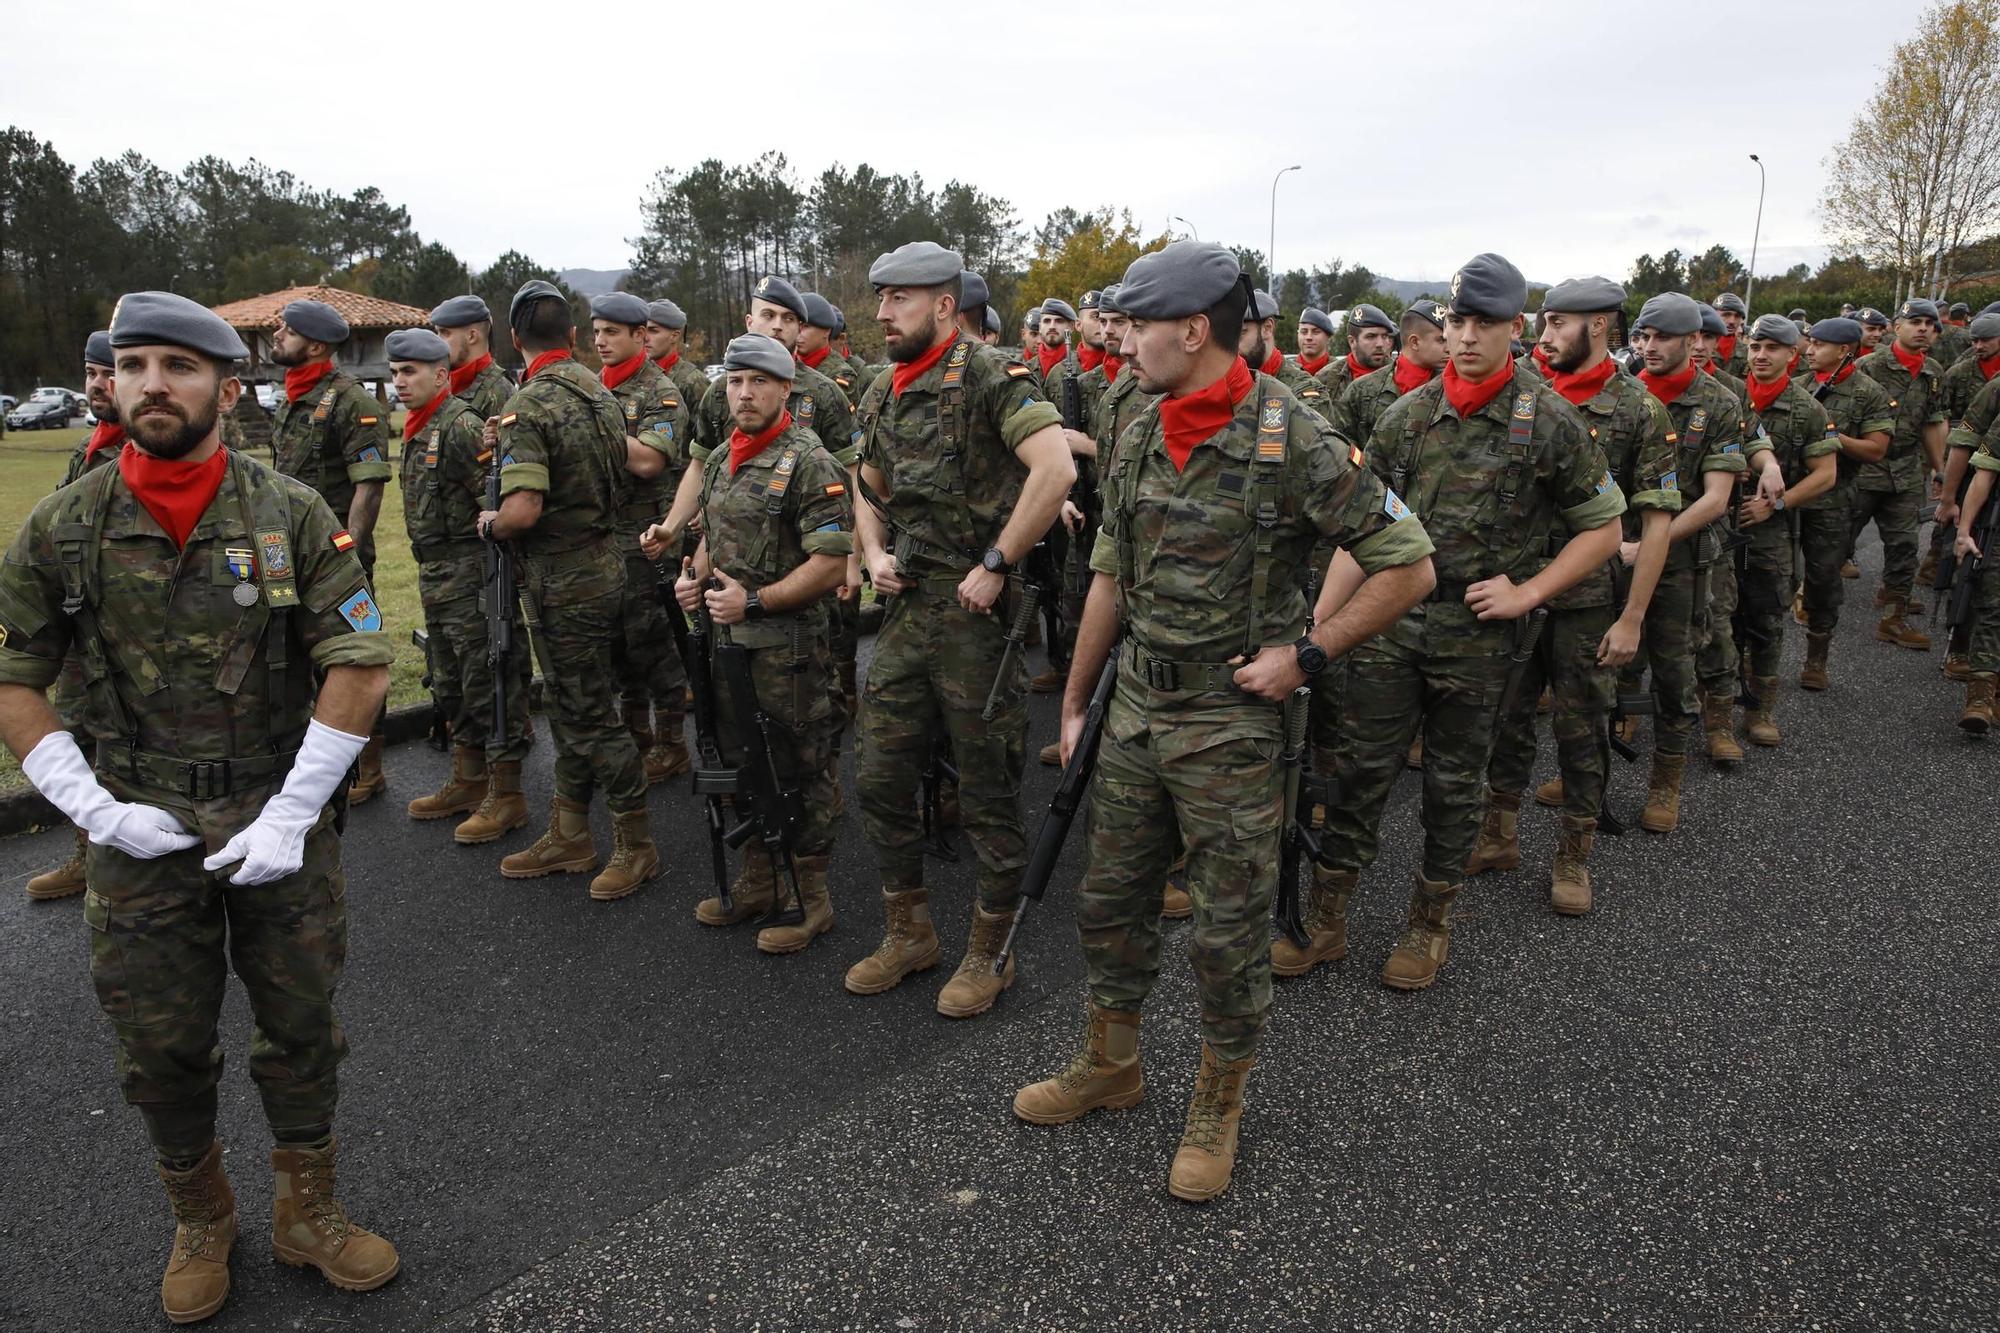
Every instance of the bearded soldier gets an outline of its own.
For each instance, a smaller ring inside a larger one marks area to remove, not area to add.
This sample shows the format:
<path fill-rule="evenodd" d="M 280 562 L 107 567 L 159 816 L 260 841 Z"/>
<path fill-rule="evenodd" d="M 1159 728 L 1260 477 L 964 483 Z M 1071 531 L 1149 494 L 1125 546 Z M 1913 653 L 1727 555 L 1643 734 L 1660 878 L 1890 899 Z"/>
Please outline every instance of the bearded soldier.
<path fill-rule="evenodd" d="M 1332 423 L 1345 438 L 1366 450 L 1381 413 L 1397 399 L 1439 375 L 1446 361 L 1444 334 L 1445 306 L 1427 298 L 1414 301 L 1401 317 L 1401 344 L 1389 363 L 1350 382 L 1333 411 Z"/>
<path fill-rule="evenodd" d="M 1731 292 L 1722 292 L 1709 304 L 1717 313 L 1724 328 L 1714 348 L 1714 361 L 1720 369 L 1739 380 L 1745 379 L 1749 373 L 1745 329 L 1749 319 L 1749 311 L 1742 298 Z"/>
<path fill-rule="evenodd" d="M 1353 308 L 1348 314 L 1347 327 L 1349 348 L 1347 354 L 1318 372 L 1318 376 L 1327 386 L 1331 397 L 1336 401 L 1353 381 L 1386 365 L 1394 349 L 1397 326 L 1379 307 L 1364 303 Z"/>
<path fill-rule="evenodd" d="M 1857 370 L 1875 380 L 1887 394 L 1896 421 L 1886 458 L 1860 468 L 1851 500 L 1850 520 L 1855 537 L 1873 521 L 1884 545 L 1883 583 L 1875 602 L 1884 614 L 1875 631 L 1876 640 L 1919 651 L 1929 651 L 1931 638 L 1908 624 L 1907 613 L 1918 606 L 1913 596 L 1918 559 L 1916 550 L 1920 508 L 1928 487 L 1934 489 L 1945 468 L 1945 443 L 1949 429 L 1942 399 L 1942 368 L 1925 354 L 1938 325 L 1936 305 L 1925 298 L 1905 300 L 1895 320 L 1895 335 L 1857 363 Z"/>
<path fill-rule="evenodd" d="M 465 401 L 481 422 L 500 413 L 515 386 L 491 355 L 492 318 L 489 308 L 480 296 L 468 294 L 449 298 L 432 310 L 428 319 L 451 350 L 450 394 Z"/>

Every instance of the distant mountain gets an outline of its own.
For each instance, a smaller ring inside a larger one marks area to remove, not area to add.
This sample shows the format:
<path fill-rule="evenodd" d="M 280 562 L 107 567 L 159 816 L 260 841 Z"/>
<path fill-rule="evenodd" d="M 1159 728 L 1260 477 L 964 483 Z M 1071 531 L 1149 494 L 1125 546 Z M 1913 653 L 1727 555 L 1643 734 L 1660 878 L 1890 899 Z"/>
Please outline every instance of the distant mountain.
<path fill-rule="evenodd" d="M 593 297 L 617 290 L 617 285 L 630 271 L 627 267 L 610 270 L 580 269 L 561 270 L 557 276 L 566 287 L 584 297 Z"/>

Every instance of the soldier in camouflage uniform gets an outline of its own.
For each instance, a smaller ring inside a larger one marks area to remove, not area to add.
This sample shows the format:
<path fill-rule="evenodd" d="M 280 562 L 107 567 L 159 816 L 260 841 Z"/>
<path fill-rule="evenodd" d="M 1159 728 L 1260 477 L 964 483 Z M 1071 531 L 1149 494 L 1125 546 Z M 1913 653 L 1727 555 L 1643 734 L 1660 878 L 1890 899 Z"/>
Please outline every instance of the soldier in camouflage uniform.
<path fill-rule="evenodd" d="M 804 815 L 793 846 L 802 922 L 768 926 L 756 936 L 759 950 L 779 954 L 799 952 L 834 923 L 827 874 L 834 834 L 832 773 L 826 760 L 834 711 L 827 625 L 831 590 L 843 580 L 853 541 L 846 472 L 811 433 L 795 425 L 784 410 L 795 371 L 792 355 L 773 339 L 749 333 L 732 341 L 723 359 L 734 428 L 726 447 L 713 452 L 703 466 L 702 546 L 675 588 L 681 606 L 691 613 L 705 605 L 720 636 L 746 649 L 759 705 L 775 722 L 773 761 L 802 788 Z M 730 925 L 783 905 L 791 890 L 759 840 L 746 843 L 730 912 L 716 896 L 698 904 L 697 919 L 709 925 Z M 750 719 L 730 716 L 739 738 Z M 711 573 L 720 586 L 707 588 Z"/>
<path fill-rule="evenodd" d="M 1742 298 L 1731 292 L 1722 292 L 1709 304 L 1717 313 L 1723 328 L 1713 353 L 1715 364 L 1723 371 L 1740 381 L 1749 375 L 1746 326 L 1749 321 L 1748 309 Z"/>
<path fill-rule="evenodd" d="M 817 292 L 802 293 L 806 314 L 800 325 L 795 357 L 796 362 L 817 371 L 835 384 L 851 406 L 857 402 L 865 386 L 859 382 L 859 373 L 848 360 L 832 347 L 832 338 L 836 317 L 832 304 Z"/>
<path fill-rule="evenodd" d="M 1353 380 L 1339 396 L 1332 413 L 1332 424 L 1347 440 L 1366 450 L 1380 416 L 1399 397 L 1428 382 L 1441 372 L 1446 360 L 1444 337 L 1445 306 L 1426 297 L 1410 304 L 1401 318 L 1401 342 L 1390 363 Z"/>
<path fill-rule="evenodd" d="M 1260 289 L 1253 289 L 1252 306 L 1247 311 L 1239 342 L 1239 352 L 1251 368 L 1280 380 L 1301 404 L 1330 422 L 1336 395 L 1310 373 L 1298 368 L 1292 358 L 1285 356 L 1277 344 L 1276 327 L 1280 312 L 1276 299 Z"/>
<path fill-rule="evenodd" d="M 1933 532 L 1932 552 L 1918 573 L 1920 587 L 1934 582 L 1942 541 L 1951 539 L 1958 510 L 1971 480 L 1969 460 L 2000 411 L 2000 391 L 1992 387 L 2000 377 L 2000 312 L 1983 314 L 1970 323 L 1971 342 L 1968 353 L 1951 366 L 1944 376 L 1944 406 L 1952 428 L 1947 440 L 1946 473 Z M 1969 678 L 1968 652 L 1975 616 L 1954 628 L 1943 671 L 1948 678 L 1962 682 Z"/>
<path fill-rule="evenodd" d="M 1296 972 L 1346 955 L 1346 914 L 1361 871 L 1375 859 L 1381 810 L 1420 728 L 1424 743 L 1424 852 L 1404 934 L 1385 962 L 1381 980 L 1391 988 L 1413 990 L 1433 985 L 1448 951 L 1451 905 L 1459 894 L 1482 819 L 1485 778 L 1497 718 L 1537 609 L 1602 565 L 1617 552 L 1625 500 L 1583 418 L 1533 371 L 1510 363 L 1511 342 L 1520 335 L 1528 285 L 1515 266 L 1496 254 L 1471 259 L 1452 279 L 1446 334 L 1450 360 L 1441 376 L 1396 401 L 1380 417 L 1366 464 L 1417 512 L 1437 547 L 1437 585 L 1426 600 L 1351 657 L 1335 770 L 1340 798 L 1329 805 L 1322 847 L 1331 869 L 1317 870 L 1308 916 L 1311 937 L 1303 950 L 1281 940 L 1272 961 Z M 1342 553 L 1319 598 L 1317 619 L 1325 620 L 1350 599 L 1361 570 Z M 1572 534 L 1552 560 L 1546 552 L 1559 523 Z"/>
<path fill-rule="evenodd" d="M 799 370 L 788 407 L 797 425 L 812 430 L 839 461 L 848 462 L 854 443 L 854 418 L 848 398 L 831 379 L 805 366 Z M 791 283 L 775 276 L 765 276 L 755 285 L 745 321 L 746 331 L 770 336 L 795 355 L 807 308 L 803 296 Z M 731 428 L 724 384 L 719 379 L 709 384 L 695 411 L 693 461 L 700 462 L 729 438 Z M 699 490 L 698 473 L 690 470 L 685 497 L 691 507 Z"/>
<path fill-rule="evenodd" d="M 549 831 L 530 848 L 503 858 L 500 872 L 509 879 L 590 871 L 598 862 L 588 816 L 593 788 L 603 787 L 614 823 L 614 855 L 589 887 L 593 901 L 626 897 L 659 873 L 659 859 L 648 830 L 642 757 L 617 716 L 613 665 L 626 568 L 617 537 L 624 530 L 619 512 L 632 462 L 651 450 L 627 437 L 623 410 L 595 376 L 570 358 L 576 332 L 567 301 L 553 284 L 536 278 L 523 285 L 509 304 L 510 336 L 527 363 L 521 384 L 486 437 L 501 453 L 501 508 L 481 511 L 478 530 L 489 539 L 516 543 L 530 635 L 542 667 L 551 729 L 556 743 L 555 788 Z"/>
<path fill-rule="evenodd" d="M 496 734 L 492 713 L 494 688 L 484 607 L 484 549 L 476 531 L 491 455 L 483 443 L 485 420 L 466 399 L 450 394 L 450 348 L 442 337 L 417 329 L 389 334 L 386 349 L 397 394 L 410 407 L 404 423 L 401 478 L 405 521 L 416 565 L 428 640 L 428 664 L 434 701 L 450 725 L 452 772 L 438 791 L 409 802 L 409 817 L 423 821 L 467 813 L 453 834 L 457 844 L 474 845 L 492 841 L 529 821 L 520 775 L 529 733 L 527 678 L 522 672 L 508 672 L 507 733 Z M 516 623 L 515 653 L 527 654 L 525 630 Z M 509 611 L 518 621 L 518 604 Z"/>
<path fill-rule="evenodd" d="M 644 330 L 649 317 L 647 304 L 629 293 L 608 293 L 591 301 L 593 343 L 601 364 L 600 381 L 612 392 L 625 419 L 630 477 L 618 511 L 616 539 L 625 559 L 624 601 L 613 653 L 625 724 L 641 754 L 647 782 L 663 782 L 689 770 L 684 734 L 687 677 L 659 596 L 658 572 L 640 549 L 640 536 L 668 511 L 688 460 L 688 410 L 671 378 L 648 358 Z"/>
<path fill-rule="evenodd" d="M 1049 369 L 1043 380 L 1044 395 L 1062 416 L 1062 430 L 1078 475 L 1069 500 L 1065 505 L 1060 526 L 1053 527 L 1045 539 L 1060 589 L 1044 589 L 1041 596 L 1058 598 L 1063 645 L 1050 645 L 1050 667 L 1030 681 L 1031 692 L 1044 694 L 1061 692 L 1067 677 L 1056 662 L 1066 659 L 1067 644 L 1082 613 L 1081 588 L 1088 558 L 1084 543 L 1079 540 L 1083 500 L 1091 497 L 1098 482 L 1094 459 L 1096 446 L 1088 430 L 1096 412 L 1102 377 L 1090 373 L 1103 360 L 1101 347 L 1094 363 L 1086 365 L 1087 344 L 1064 342 L 1065 355 Z M 1085 294 L 1088 321 L 1102 338 L 1101 292 L 1095 289 Z M 1078 330 L 1085 326 L 1084 310 L 1079 312 Z"/>
<path fill-rule="evenodd" d="M 1308 305 L 1301 313 L 1296 330 L 1297 354 L 1285 358 L 1287 367 L 1314 377 L 1332 363 L 1331 347 L 1336 328 L 1331 318 L 1324 311 Z"/>
<path fill-rule="evenodd" d="M 1719 349 L 1726 336 L 1726 324 L 1720 313 L 1706 303 L 1697 302 L 1701 326 L 1691 346 L 1691 358 L 1696 366 L 1723 385 L 1737 398 L 1747 414 L 1748 408 L 1747 392 L 1742 377 L 1724 369 Z"/>
<path fill-rule="evenodd" d="M 961 773 L 961 822 L 979 860 L 971 936 L 960 966 L 938 997 L 939 1013 L 966 1018 L 987 1011 L 1014 977 L 1012 962 L 1001 977 L 994 970 L 1027 857 L 1019 794 L 1027 718 L 1025 667 L 1004 641 L 1017 596 L 1008 575 L 1052 524 L 1076 476 L 1055 409 L 1042 399 L 1031 369 L 957 332 L 954 321 L 963 261 L 932 242 L 913 242 L 877 259 L 870 272 L 894 369 L 871 386 L 860 407 L 862 499 L 855 512 L 858 540 L 878 594 L 891 596 L 862 696 L 859 784 L 863 825 L 881 867 L 886 928 L 879 948 L 848 971 L 845 986 L 855 994 L 878 994 L 940 961 L 923 879 L 922 832 L 911 805 L 942 725 Z M 982 716 L 998 686 L 992 719 Z"/>
<path fill-rule="evenodd" d="M 665 298 L 658 298 L 648 303 L 646 338 L 648 354 L 680 391 L 683 404 L 691 406 L 699 403 L 710 387 L 710 382 L 701 368 L 685 357 L 683 342 L 687 316 L 677 304 Z"/>
<path fill-rule="evenodd" d="M 337 517 L 344 520 L 365 573 L 372 579 L 375 559 L 374 530 L 390 470 L 387 410 L 352 377 L 334 366 L 333 350 L 348 338 L 348 324 L 330 305 L 304 299 L 287 304 L 271 337 L 273 363 L 287 368 L 283 395 L 278 407 L 272 437 L 273 461 L 280 473 L 302 480 L 320 494 Z M 379 721 L 361 758 L 349 797 L 350 805 L 364 804 L 387 786 L 381 765 L 382 740 Z"/>
<path fill-rule="evenodd" d="M 1852 532 L 1850 509 L 1855 479 L 1862 467 L 1885 458 L 1895 422 L 1888 395 L 1871 377 L 1856 373 L 1863 331 L 1857 320 L 1836 316 L 1811 325 L 1806 342 L 1806 366 L 1795 380 L 1826 412 L 1841 441 L 1833 489 L 1809 503 L 1793 507 L 1798 514 L 1804 568 L 1802 602 L 1807 615 L 1807 652 L 1798 685 L 1808 691 L 1823 691 L 1831 685 L 1828 664 L 1831 640 L 1844 598 L 1843 566 Z"/>
<path fill-rule="evenodd" d="M 447 344 L 451 353 L 450 394 L 466 402 L 481 421 L 500 415 L 515 386 L 491 355 L 492 320 L 489 308 L 480 296 L 468 294 L 447 299 L 430 312 L 430 322 Z"/>
<path fill-rule="evenodd" d="M 1094 580 L 1062 715 L 1065 747 L 1077 744 L 1094 682 L 1115 650 L 1118 676 L 1093 782 L 1088 869 L 1078 891 L 1077 921 L 1089 977 L 1090 1006 L 1083 1048 L 1061 1074 L 1017 1092 L 1015 1114 L 1035 1124 L 1065 1124 L 1093 1110 L 1134 1106 L 1144 1090 L 1136 1039 L 1141 1009 L 1159 972 L 1161 882 L 1184 837 L 1195 920 L 1190 952 L 1201 1002 L 1202 1064 L 1168 1189 L 1193 1203 L 1221 1195 L 1232 1176 L 1245 1085 L 1270 1008 L 1270 915 L 1278 883 L 1286 776 L 1277 759 L 1295 691 L 1422 598 L 1433 582 L 1424 527 L 1277 378 L 1249 370 L 1235 337 L 1251 304 L 1235 259 L 1225 247 L 1184 240 L 1133 263 L 1116 299 L 1134 322 L 1122 346 L 1137 357 L 1144 390 L 1163 393 L 1125 436 L 1105 485 L 1105 529 L 1092 557 Z M 1309 630 L 1305 564 L 1325 541 L 1344 547 L 1369 578 L 1336 617 Z"/>
<path fill-rule="evenodd" d="M 1344 356 L 1332 362 L 1318 373 L 1318 377 L 1327 387 L 1331 401 L 1337 401 L 1353 381 L 1388 364 L 1393 352 L 1398 325 L 1375 305 L 1363 303 L 1348 311 L 1347 324 L 1348 351 Z"/>
<path fill-rule="evenodd" d="M 1968 328 L 1972 312 L 1966 302 L 1954 302 L 1949 306 L 1940 322 L 1935 340 L 1928 354 L 1947 370 L 1957 365 L 1971 349 L 1975 337 Z"/>
<path fill-rule="evenodd" d="M 1035 343 L 1024 351 L 1024 357 L 1034 368 L 1046 397 L 1047 379 L 1069 356 L 1071 341 L 1078 316 L 1076 310 L 1066 301 L 1052 297 L 1044 300 L 1039 307 L 1039 320 Z"/>
<path fill-rule="evenodd" d="M 1857 371 L 1875 380 L 1888 395 L 1897 420 L 1886 459 L 1860 468 L 1851 500 L 1850 522 L 1856 539 L 1871 521 L 1876 525 L 1884 550 L 1883 583 L 1875 601 L 1884 614 L 1875 631 L 1876 640 L 1919 651 L 1929 651 L 1930 637 L 1909 624 L 1905 614 L 1920 607 L 1914 596 L 1917 565 L 1917 535 L 1922 502 L 1945 471 L 1945 441 L 1950 431 L 1942 396 L 1943 369 L 1925 354 L 1938 325 L 1936 304 L 1920 297 L 1904 301 L 1895 321 L 1895 335 L 1857 363 Z"/>
<path fill-rule="evenodd" d="M 1535 761 L 1538 700 L 1545 684 L 1553 695 L 1552 727 L 1560 772 L 1545 795 L 1564 812 L 1550 880 L 1550 906 L 1561 915 L 1583 915 L 1593 906 L 1593 887 L 1588 867 L 1609 770 L 1608 722 L 1617 670 L 1635 659 L 1649 605 L 1666 561 L 1671 517 L 1680 507 L 1671 425 L 1664 407 L 1609 356 L 1609 334 L 1626 290 L 1606 278 L 1590 277 L 1557 284 L 1544 299 L 1533 364 L 1559 396 L 1578 411 L 1626 500 L 1623 538 L 1633 547 L 1630 567 L 1618 559 L 1594 570 L 1549 603 L 1549 618 L 1499 721 L 1487 773 L 1487 807 L 1466 874 L 1515 869 L 1520 863 L 1517 822 L 1521 796 Z M 1559 549 L 1562 536 L 1551 534 L 1552 549 Z"/>
<path fill-rule="evenodd" d="M 311 489 L 220 445 L 218 423 L 240 390 L 230 366 L 248 354 L 236 334 L 204 307 L 165 292 L 126 294 L 112 320 L 119 411 L 136 447 L 39 503 L 0 565 L 0 734 L 32 784 L 90 835 L 86 915 L 94 986 L 118 1042 L 123 1095 L 140 1110 L 178 1225 L 160 1296 L 174 1322 L 207 1318 L 225 1301 L 237 1217 L 214 1131 L 222 1056 L 217 1027 L 228 972 L 241 977 L 254 1021 L 249 1062 L 274 1139 L 274 1252 L 287 1264 L 316 1266 L 341 1288 L 364 1291 L 390 1280 L 399 1264 L 391 1244 L 350 1223 L 334 1196 L 336 1070 L 348 1047 L 331 1003 L 345 959 L 346 915 L 337 821 L 343 781 L 386 692 L 391 651 L 349 537 Z M 87 730 L 96 738 L 95 770 L 43 697 L 72 647 L 84 662 Z"/>
<path fill-rule="evenodd" d="M 828 631 L 837 671 L 831 683 L 836 720 L 833 729 L 835 740 L 830 756 L 836 765 L 835 788 L 838 792 L 837 767 L 839 740 L 858 705 L 856 682 L 856 655 L 858 650 L 861 576 L 860 560 L 851 543 L 846 571 L 829 603 Z M 818 293 L 803 293 L 807 314 L 800 331 L 796 361 L 829 377 L 851 404 L 857 404 L 866 385 L 861 370 L 832 347 L 832 338 L 840 317 L 832 305 Z M 841 462 L 852 470 L 852 450 L 840 450 Z M 844 811 L 844 801 L 836 799 L 836 806 Z"/>
<path fill-rule="evenodd" d="M 1969 645 L 1969 667 L 1965 703 L 1958 725 L 1970 735 L 1984 736 L 1991 731 L 2000 702 L 2000 552 L 1980 549 L 1972 537 L 1982 509 L 1992 503 L 1996 477 L 2000 477 L 2000 423 L 1986 430 L 1968 461 L 1973 477 L 1957 519 L 1955 549 L 1960 561 L 1986 556 L 1976 584 L 1973 599 L 1974 630 Z"/>

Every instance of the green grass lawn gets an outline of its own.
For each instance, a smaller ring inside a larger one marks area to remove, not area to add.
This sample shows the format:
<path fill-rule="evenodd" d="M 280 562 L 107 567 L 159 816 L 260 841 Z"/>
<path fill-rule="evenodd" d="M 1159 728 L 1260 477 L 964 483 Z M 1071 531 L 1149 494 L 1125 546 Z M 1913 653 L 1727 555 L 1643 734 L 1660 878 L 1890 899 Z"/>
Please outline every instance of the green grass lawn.
<path fill-rule="evenodd" d="M 389 702 L 392 708 L 423 698 L 421 653 L 410 642 L 410 631 L 423 625 L 416 569 L 404 527 L 400 486 L 392 482 L 387 489 L 377 531 L 376 596 L 384 615 L 386 631 L 396 651 Z M 80 428 L 58 431 L 10 432 L 0 442 L 0 539 L 9 545 L 35 504 L 53 490 L 64 474 L 70 454 L 87 432 Z M 13 757 L 0 750 L 0 791 L 17 789 L 24 783 Z M 392 436 L 400 452 L 401 412 L 392 417 Z"/>

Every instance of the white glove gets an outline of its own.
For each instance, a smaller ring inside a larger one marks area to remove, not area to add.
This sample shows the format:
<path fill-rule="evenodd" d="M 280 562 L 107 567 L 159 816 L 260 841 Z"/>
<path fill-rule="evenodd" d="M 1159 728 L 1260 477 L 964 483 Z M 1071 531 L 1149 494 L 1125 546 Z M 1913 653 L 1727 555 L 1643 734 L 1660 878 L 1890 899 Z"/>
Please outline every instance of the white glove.
<path fill-rule="evenodd" d="M 45 736 L 21 762 L 22 770 L 37 790 L 99 845 L 109 846 L 138 859 L 153 859 L 200 844 L 202 838 L 185 830 L 175 816 L 155 807 L 118 801 L 100 784 L 71 733 L 60 730 Z"/>
<path fill-rule="evenodd" d="M 244 863 L 229 882 L 246 886 L 266 883 L 297 872 L 303 864 L 303 841 L 369 738 L 350 735 L 313 720 L 282 789 L 268 801 L 255 820 L 204 861 L 204 868 L 214 872 L 235 861 Z"/>

